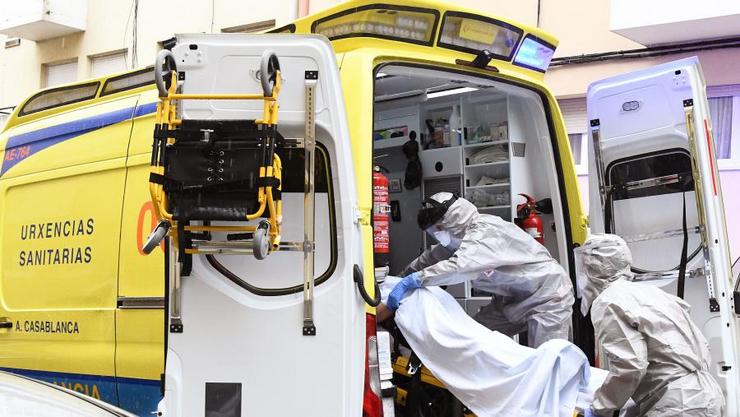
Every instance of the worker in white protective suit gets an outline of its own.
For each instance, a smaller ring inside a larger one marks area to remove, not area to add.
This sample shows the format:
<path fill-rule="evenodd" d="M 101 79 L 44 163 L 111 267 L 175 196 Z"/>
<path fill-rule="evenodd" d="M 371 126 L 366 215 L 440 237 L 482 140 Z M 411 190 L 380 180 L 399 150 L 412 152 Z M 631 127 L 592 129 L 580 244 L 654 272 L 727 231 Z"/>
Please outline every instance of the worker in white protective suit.
<path fill-rule="evenodd" d="M 419 226 L 437 240 L 438 244 L 425 251 L 402 271 L 403 280 L 395 286 L 388 298 L 388 308 L 395 311 L 406 293 L 422 286 L 450 285 L 470 281 L 473 287 L 493 294 L 491 303 L 480 310 L 474 319 L 491 329 L 511 336 L 527 329 L 529 346 L 537 347 L 546 341 L 557 338 L 570 340 L 572 324 L 573 287 L 563 268 L 550 256 L 546 248 L 517 226 L 496 216 L 480 214 L 472 203 L 443 191 L 426 200 L 418 216 Z"/>
<path fill-rule="evenodd" d="M 583 246 L 576 249 L 577 284 L 581 298 L 581 311 L 585 316 L 590 310 L 596 337 L 609 373 L 602 386 L 596 391 L 591 409 L 586 411 L 586 416 L 610 417 L 617 414 L 631 396 L 639 408 L 639 416 L 654 417 L 687 416 L 722 416 L 725 401 L 720 388 L 709 372 L 710 358 L 708 344 L 700 330 L 690 319 L 689 305 L 682 300 L 654 286 L 632 282 L 631 253 L 624 240 L 617 235 L 593 235 Z"/>

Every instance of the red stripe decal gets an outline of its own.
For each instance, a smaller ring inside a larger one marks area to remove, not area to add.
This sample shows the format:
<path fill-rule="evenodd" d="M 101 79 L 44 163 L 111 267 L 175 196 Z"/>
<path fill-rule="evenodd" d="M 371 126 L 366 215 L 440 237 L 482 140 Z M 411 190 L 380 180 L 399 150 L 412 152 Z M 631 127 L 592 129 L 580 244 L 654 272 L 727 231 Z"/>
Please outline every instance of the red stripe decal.
<path fill-rule="evenodd" d="M 704 124 L 706 135 L 707 142 L 709 153 L 709 158 L 711 173 L 712 178 L 713 192 L 716 197 L 717 191 L 715 174 L 714 163 L 714 159 L 712 143 L 712 138 L 708 127 L 708 123 L 707 119 L 704 119 Z"/>

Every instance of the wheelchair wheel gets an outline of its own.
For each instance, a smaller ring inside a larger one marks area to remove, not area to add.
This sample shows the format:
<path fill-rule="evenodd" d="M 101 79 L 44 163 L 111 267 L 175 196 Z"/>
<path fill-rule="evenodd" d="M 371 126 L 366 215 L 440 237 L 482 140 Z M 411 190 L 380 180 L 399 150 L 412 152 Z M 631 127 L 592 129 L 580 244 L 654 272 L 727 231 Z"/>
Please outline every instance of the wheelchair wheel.
<path fill-rule="evenodd" d="M 264 97 L 269 97 L 273 95 L 273 90 L 276 83 L 277 72 L 280 68 L 279 61 L 276 54 L 270 50 L 264 51 L 261 59 L 260 72 L 260 79 L 263 90 Z"/>
<path fill-rule="evenodd" d="M 142 252 L 147 255 L 151 253 L 161 242 L 167 234 L 170 228 L 170 223 L 166 220 L 161 220 L 149 236 L 146 241 L 142 248 Z"/>
<path fill-rule="evenodd" d="M 169 88 L 171 85 L 171 71 L 177 71 L 176 62 L 174 56 L 170 50 L 162 50 L 157 56 L 154 69 L 155 73 L 155 81 L 158 91 L 160 97 L 167 97 Z"/>
<path fill-rule="evenodd" d="M 256 259 L 261 260 L 265 259 L 268 254 L 269 246 L 269 236 L 268 236 L 270 227 L 269 223 L 265 221 L 261 221 L 254 233 L 253 240 L 253 253 Z"/>

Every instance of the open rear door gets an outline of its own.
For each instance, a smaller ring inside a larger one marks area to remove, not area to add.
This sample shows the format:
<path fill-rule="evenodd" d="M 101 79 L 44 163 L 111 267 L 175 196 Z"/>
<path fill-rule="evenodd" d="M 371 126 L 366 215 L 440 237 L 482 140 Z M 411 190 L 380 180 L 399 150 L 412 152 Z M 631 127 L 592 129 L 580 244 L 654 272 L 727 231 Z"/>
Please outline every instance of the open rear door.
<path fill-rule="evenodd" d="M 709 341 L 713 357 L 712 371 L 721 383 L 727 397 L 728 415 L 739 415 L 738 404 L 737 324 L 731 298 L 733 287 L 728 240 L 704 80 L 698 60 L 694 57 L 598 81 L 589 86 L 587 102 L 590 127 L 589 150 L 590 224 L 592 231 L 618 234 L 626 240 L 632 249 L 636 279 L 682 297 L 692 305 L 692 317 Z"/>
<path fill-rule="evenodd" d="M 251 239 L 258 232 L 229 234 L 228 238 L 223 232 L 193 233 L 188 256 L 169 245 L 167 298 L 168 316 L 164 410 L 169 416 L 279 416 L 358 417 L 362 415 L 365 359 L 365 306 L 353 280 L 353 268 L 361 263 L 360 228 L 355 209 L 357 199 L 348 130 L 338 69 L 333 50 L 325 37 L 282 35 L 181 35 L 172 50 L 183 94 L 241 94 L 262 92 L 260 66 L 263 53 L 271 50 L 278 58 L 282 85 L 277 100 L 279 107 L 276 153 L 282 162 L 281 194 L 282 208 L 282 238 L 278 249 L 259 261 L 253 254 Z M 263 100 L 198 100 L 178 99 L 178 115 L 184 122 L 202 125 L 203 141 L 218 140 L 219 128 L 263 117 Z M 225 227 L 227 222 L 201 222 L 202 226 Z M 248 222 L 228 222 L 244 228 Z M 248 135 L 248 131 L 235 130 L 236 134 Z M 221 167 L 229 153 L 225 158 L 215 160 Z"/>

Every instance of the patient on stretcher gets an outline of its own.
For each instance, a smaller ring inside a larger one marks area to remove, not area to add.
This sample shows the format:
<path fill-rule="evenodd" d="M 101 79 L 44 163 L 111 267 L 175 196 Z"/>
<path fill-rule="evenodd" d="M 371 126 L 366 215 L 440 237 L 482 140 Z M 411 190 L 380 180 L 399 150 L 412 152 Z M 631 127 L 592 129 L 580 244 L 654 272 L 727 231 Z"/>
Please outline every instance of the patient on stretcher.
<path fill-rule="evenodd" d="M 566 340 L 550 340 L 536 349 L 520 345 L 505 335 L 488 329 L 467 315 L 451 295 L 439 287 L 423 287 L 406 295 L 395 314 L 394 320 L 409 345 L 421 361 L 448 390 L 479 417 L 508 416 L 535 416 L 572 417 L 576 411 L 589 405 L 594 392 L 601 384 L 606 376 L 606 371 L 590 368 L 586 357 L 580 349 Z M 381 288 L 383 302 L 398 280 L 396 277 L 387 277 Z M 393 315 L 382 303 L 378 308 L 378 318 L 381 322 Z"/>

